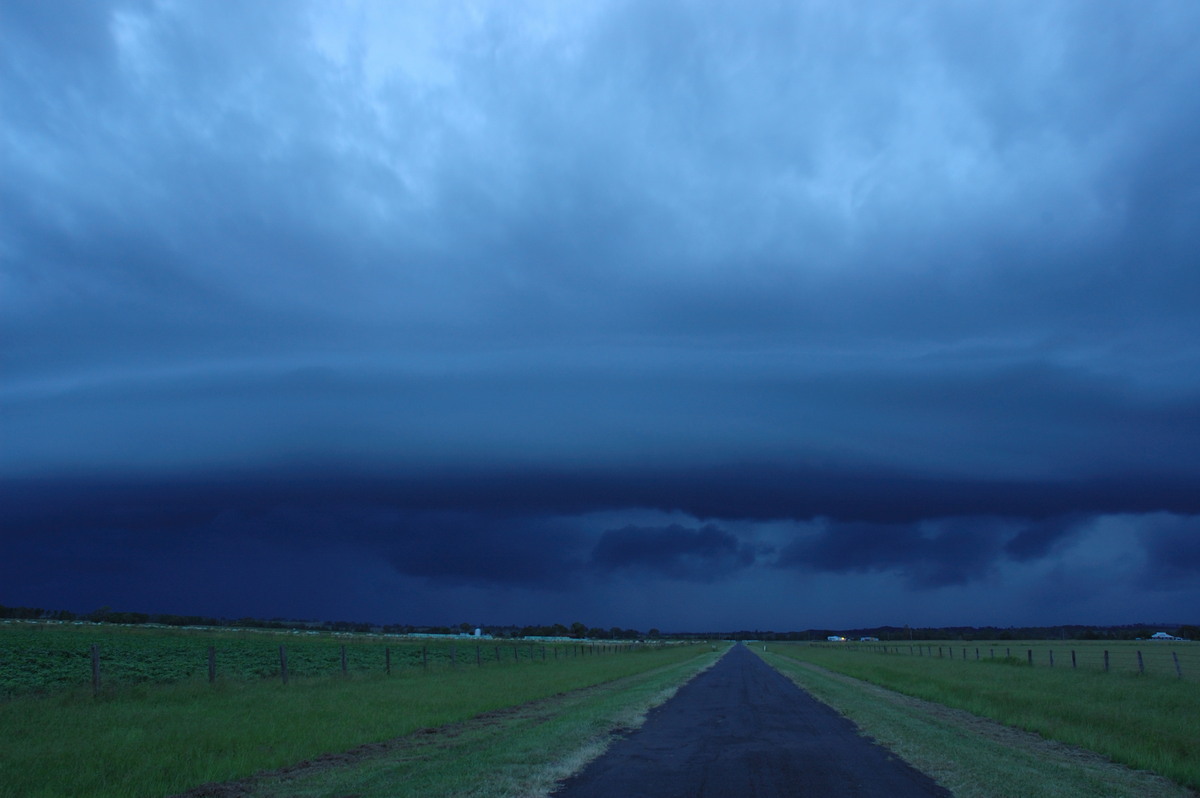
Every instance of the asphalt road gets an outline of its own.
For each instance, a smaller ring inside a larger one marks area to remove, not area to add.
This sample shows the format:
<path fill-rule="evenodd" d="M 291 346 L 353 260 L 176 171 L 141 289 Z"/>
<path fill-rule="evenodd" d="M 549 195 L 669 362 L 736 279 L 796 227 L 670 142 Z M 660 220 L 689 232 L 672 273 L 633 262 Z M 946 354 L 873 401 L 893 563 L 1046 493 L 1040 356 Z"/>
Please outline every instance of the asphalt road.
<path fill-rule="evenodd" d="M 789 796 L 921 798 L 951 794 L 881 747 L 860 736 L 850 722 L 810 696 L 765 663 L 743 645 L 737 645 L 715 665 L 683 687 L 672 699 L 651 712 L 642 728 L 613 744 L 608 751 L 553 792 L 554 798 L 668 798 L 674 796 L 760 798 Z"/>

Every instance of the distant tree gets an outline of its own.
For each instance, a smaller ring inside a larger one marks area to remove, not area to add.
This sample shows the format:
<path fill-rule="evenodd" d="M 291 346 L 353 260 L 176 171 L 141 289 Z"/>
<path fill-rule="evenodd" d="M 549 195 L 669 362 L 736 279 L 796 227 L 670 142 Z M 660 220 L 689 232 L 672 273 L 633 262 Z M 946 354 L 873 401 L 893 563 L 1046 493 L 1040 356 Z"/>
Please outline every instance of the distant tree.
<path fill-rule="evenodd" d="M 46 615 L 46 611 L 41 608 L 25 607 L 6 607 L 0 606 L 0 617 L 16 619 L 32 620 L 41 618 Z"/>
<path fill-rule="evenodd" d="M 581 622 L 577 621 L 570 625 L 570 634 L 572 637 L 581 638 L 586 636 L 588 632 L 588 627 Z"/>
<path fill-rule="evenodd" d="M 106 621 L 112 623 L 137 625 L 149 622 L 149 615 L 145 613 L 131 612 L 109 612 Z"/>
<path fill-rule="evenodd" d="M 661 637 L 661 633 L 659 629 L 655 628 L 651 628 L 648 633 L 649 639 L 657 639 Z"/>

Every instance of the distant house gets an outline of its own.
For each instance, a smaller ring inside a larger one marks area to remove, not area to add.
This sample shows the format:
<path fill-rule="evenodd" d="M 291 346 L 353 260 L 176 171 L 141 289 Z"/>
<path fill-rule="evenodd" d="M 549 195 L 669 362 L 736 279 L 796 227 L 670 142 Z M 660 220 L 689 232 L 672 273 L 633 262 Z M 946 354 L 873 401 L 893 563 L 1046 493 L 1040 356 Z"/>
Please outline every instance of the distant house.
<path fill-rule="evenodd" d="M 879 641 L 879 638 L 874 636 L 864 636 L 859 638 L 861 642 L 875 642 Z"/>
<path fill-rule="evenodd" d="M 1153 640 L 1182 641 L 1183 638 L 1171 635 L 1164 632 L 1159 632 L 1152 635 L 1150 639 Z"/>
<path fill-rule="evenodd" d="M 841 636 L 835 635 L 831 635 L 826 638 L 830 642 L 843 642 L 847 639 Z"/>

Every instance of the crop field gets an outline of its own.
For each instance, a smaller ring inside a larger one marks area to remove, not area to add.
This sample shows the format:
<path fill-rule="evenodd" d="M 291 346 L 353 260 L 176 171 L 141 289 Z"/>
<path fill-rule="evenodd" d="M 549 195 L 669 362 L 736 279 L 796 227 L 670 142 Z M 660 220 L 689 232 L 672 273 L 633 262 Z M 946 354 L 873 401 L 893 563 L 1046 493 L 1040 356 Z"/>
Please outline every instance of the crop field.
<path fill-rule="evenodd" d="M 1171 651 L 1159 642 L 1099 643 L 1077 641 L 968 643 L 950 641 L 931 645 L 924 642 L 925 652 L 909 651 L 909 644 L 875 644 L 770 644 L 771 652 L 905 694 L 968 712 L 1101 754 L 1135 769 L 1152 771 L 1193 789 L 1200 788 L 1200 680 L 1194 675 L 1200 665 L 1195 656 L 1196 643 L 1176 643 L 1182 679 L 1176 673 Z M 1110 671 L 1103 671 L 1103 650 L 1110 651 Z M 1136 652 L 1143 651 L 1144 673 L 1138 670 Z M 1077 667 L 1071 668 L 1070 651 L 1076 651 Z M 1055 666 L 1049 666 L 1049 651 L 1055 651 Z M 1028 665 L 1031 650 L 1035 665 Z"/>
<path fill-rule="evenodd" d="M 271 634 L 100 627 L 11 625 L 0 630 L 2 667 L 16 690 L 0 701 L 0 797 L 72 796 L 161 796 L 180 792 L 207 782 L 225 781 L 429 729 L 595 686 L 661 672 L 664 680 L 678 679 L 718 655 L 714 646 L 601 647 L 481 641 L 477 666 L 474 646 L 455 642 L 388 641 L 371 637 L 295 636 Z M 90 679 L 90 645 L 97 641 L 105 655 L 105 687 L 93 696 Z M 284 643 L 299 669 L 287 685 L 278 676 L 278 647 Z M 207 681 L 207 647 L 226 652 L 215 684 Z M 391 648 L 393 671 L 385 674 L 385 648 Z M 341 672 L 341 646 L 346 645 L 347 674 Z M 491 647 L 492 659 L 484 661 L 482 649 Z M 549 751 L 555 739 L 536 746 Z"/>
<path fill-rule="evenodd" d="M 342 672 L 342 655 L 345 651 L 345 672 L 350 675 L 368 675 L 417 668 L 428 670 L 458 666 L 561 659 L 605 653 L 617 647 L 587 644 L 548 643 L 465 638 L 420 640 L 376 635 L 315 634 L 252 630 L 241 631 L 59 623 L 0 622 L 0 697 L 53 691 L 92 684 L 91 645 L 98 645 L 101 684 L 107 688 L 140 683 L 209 678 L 208 650 L 212 647 L 216 678 L 233 680 L 260 679 L 281 676 L 280 646 L 285 648 L 289 676 L 298 678 L 324 676 Z"/>

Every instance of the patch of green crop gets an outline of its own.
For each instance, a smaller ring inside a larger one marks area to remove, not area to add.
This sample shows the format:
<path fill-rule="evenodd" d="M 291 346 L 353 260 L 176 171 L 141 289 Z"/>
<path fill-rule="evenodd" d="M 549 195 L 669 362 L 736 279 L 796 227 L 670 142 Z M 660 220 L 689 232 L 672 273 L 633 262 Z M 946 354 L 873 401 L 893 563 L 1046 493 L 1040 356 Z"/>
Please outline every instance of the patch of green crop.
<path fill-rule="evenodd" d="M 213 648 L 217 680 L 257 680 L 281 677 L 280 647 L 285 647 L 289 677 L 315 677 L 341 674 L 343 648 L 347 675 L 383 674 L 390 663 L 393 673 L 411 669 L 429 670 L 495 664 L 546 661 L 592 656 L 592 652 L 617 650 L 615 646 L 594 649 L 589 644 L 506 642 L 491 640 L 419 640 L 372 635 L 351 635 L 250 630 L 181 629 L 84 624 L 0 622 L 0 699 L 30 693 L 46 693 L 92 684 L 91 646 L 98 645 L 102 686 L 107 689 L 142 683 L 159 683 L 208 678 L 208 648 Z"/>

